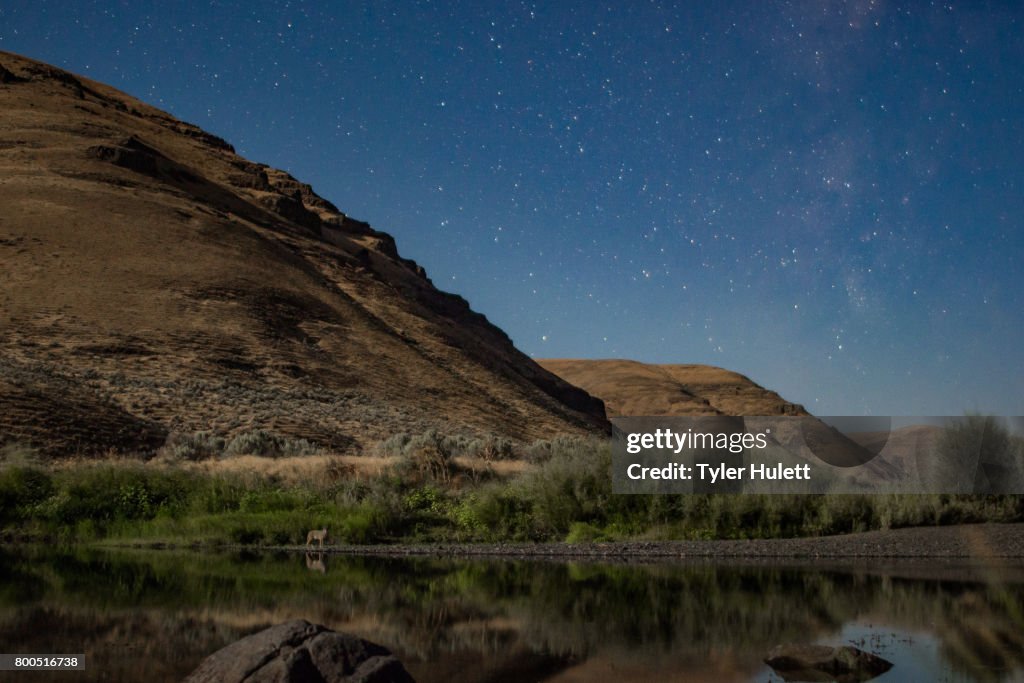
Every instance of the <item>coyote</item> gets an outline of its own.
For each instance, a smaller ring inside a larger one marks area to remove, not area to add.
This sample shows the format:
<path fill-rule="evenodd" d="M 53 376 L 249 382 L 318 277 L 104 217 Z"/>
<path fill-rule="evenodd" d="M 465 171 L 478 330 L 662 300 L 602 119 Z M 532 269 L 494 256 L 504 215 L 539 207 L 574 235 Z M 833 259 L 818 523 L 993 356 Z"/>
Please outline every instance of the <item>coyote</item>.
<path fill-rule="evenodd" d="M 319 540 L 320 548 L 323 548 L 324 541 L 328 532 L 326 526 L 322 529 L 309 531 L 307 535 L 306 546 L 309 547 L 314 540 Z"/>

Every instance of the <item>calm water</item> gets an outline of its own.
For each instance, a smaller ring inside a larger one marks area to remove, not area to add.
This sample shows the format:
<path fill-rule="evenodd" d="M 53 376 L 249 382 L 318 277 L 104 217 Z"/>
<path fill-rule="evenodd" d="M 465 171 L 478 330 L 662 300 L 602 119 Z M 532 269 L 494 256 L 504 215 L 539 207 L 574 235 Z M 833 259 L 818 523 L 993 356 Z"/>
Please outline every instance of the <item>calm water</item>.
<path fill-rule="evenodd" d="M 65 551 L 37 548 L 8 548 L 0 553 L 0 653 L 86 652 L 89 669 L 84 674 L 60 673 L 60 681 L 179 681 L 206 655 L 264 626 L 300 617 L 368 638 L 393 649 L 420 683 L 462 681 L 780 681 L 761 661 L 768 649 L 779 643 L 853 643 L 893 661 L 894 669 L 876 680 L 1024 681 L 1024 566 L 944 562 L 797 566 L 708 564 L 615 565 L 556 562 L 400 559 L 328 557 L 321 563 L 301 555 L 225 555 L 171 551 Z"/>

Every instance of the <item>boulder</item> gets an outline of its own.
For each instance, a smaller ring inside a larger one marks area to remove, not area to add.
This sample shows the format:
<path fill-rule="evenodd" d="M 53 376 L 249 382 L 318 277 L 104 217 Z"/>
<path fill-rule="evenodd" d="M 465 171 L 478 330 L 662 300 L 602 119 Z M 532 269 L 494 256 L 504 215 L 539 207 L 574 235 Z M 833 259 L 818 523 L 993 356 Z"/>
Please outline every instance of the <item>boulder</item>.
<path fill-rule="evenodd" d="M 185 679 L 186 683 L 331 683 L 339 682 L 366 683 L 414 683 L 412 678 L 398 659 L 386 648 L 349 634 L 340 633 L 304 620 L 295 620 L 270 627 L 233 643 L 210 655 Z"/>
<path fill-rule="evenodd" d="M 880 657 L 851 646 L 834 647 L 823 645 L 788 644 L 777 646 L 770 651 L 764 661 L 787 681 L 835 681 L 839 683 L 851 683 L 869 680 L 887 671 L 892 667 L 892 663 Z"/>

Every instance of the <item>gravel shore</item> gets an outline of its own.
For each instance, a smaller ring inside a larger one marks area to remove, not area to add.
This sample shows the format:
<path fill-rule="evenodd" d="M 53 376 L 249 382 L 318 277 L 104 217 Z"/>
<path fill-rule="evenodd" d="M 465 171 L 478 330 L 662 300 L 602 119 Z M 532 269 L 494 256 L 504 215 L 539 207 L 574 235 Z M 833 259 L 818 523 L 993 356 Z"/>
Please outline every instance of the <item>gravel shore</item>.
<path fill-rule="evenodd" d="M 1024 558 L 1024 524 L 978 524 L 940 527 L 920 527 L 810 538 L 741 540 L 649 541 L 568 544 L 564 543 L 526 544 L 408 544 L 353 546 L 329 546 L 324 549 L 326 553 L 386 556 L 550 558 L 583 558 L 644 561 L 671 558 L 776 558 L 783 559 L 854 558 Z"/>

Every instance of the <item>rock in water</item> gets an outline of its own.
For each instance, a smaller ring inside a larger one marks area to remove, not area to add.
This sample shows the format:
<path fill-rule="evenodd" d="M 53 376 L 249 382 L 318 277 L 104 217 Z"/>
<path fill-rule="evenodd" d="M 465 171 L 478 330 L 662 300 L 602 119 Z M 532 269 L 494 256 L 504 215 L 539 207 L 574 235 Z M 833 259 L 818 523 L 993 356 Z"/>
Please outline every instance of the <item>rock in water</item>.
<path fill-rule="evenodd" d="M 770 651 L 764 661 L 787 681 L 836 681 L 840 683 L 851 683 L 870 680 L 892 668 L 892 663 L 880 657 L 851 646 L 834 647 L 822 645 L 788 644 L 777 646 Z"/>
<path fill-rule="evenodd" d="M 413 679 L 398 659 L 384 647 L 349 634 L 340 633 L 304 620 L 295 620 L 268 628 L 233 643 L 210 655 L 185 679 L 186 683 L 341 683 L 414 683 Z"/>

